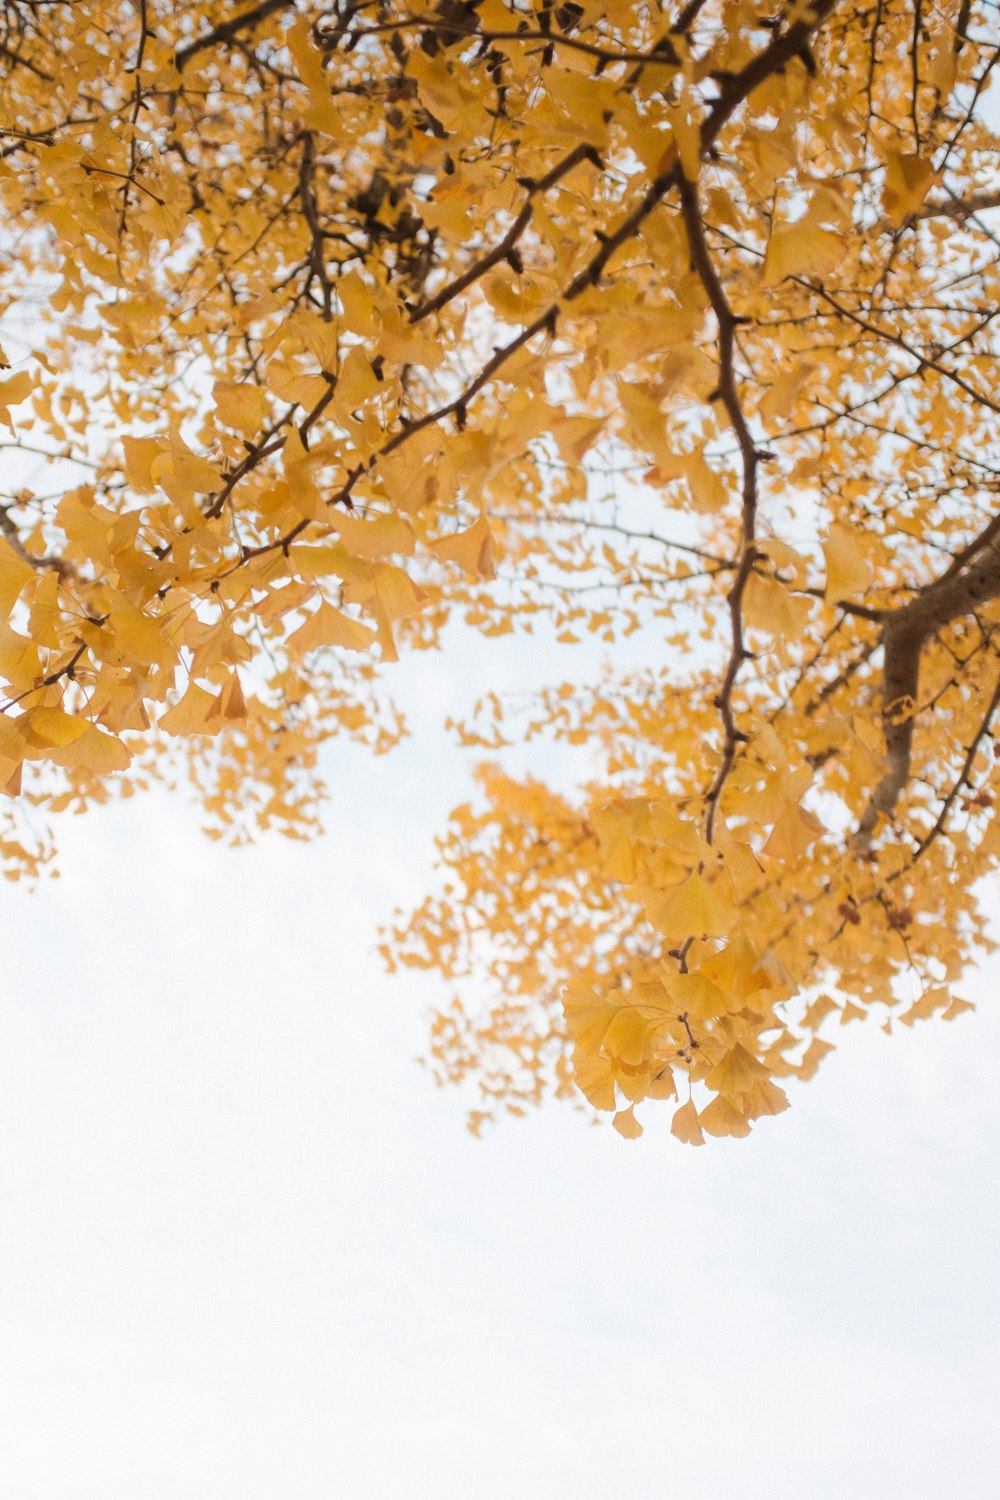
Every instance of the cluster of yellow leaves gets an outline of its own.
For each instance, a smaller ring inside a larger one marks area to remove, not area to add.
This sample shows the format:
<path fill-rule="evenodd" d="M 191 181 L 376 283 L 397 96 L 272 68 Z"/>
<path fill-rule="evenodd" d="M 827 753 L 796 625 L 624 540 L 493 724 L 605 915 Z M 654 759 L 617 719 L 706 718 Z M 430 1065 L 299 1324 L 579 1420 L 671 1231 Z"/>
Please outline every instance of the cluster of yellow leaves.
<path fill-rule="evenodd" d="M 746 0 L 674 8 L 660 0 L 427 0 L 415 7 L 273 0 L 235 10 L 224 1 L 92 0 L 50 7 L 9 0 L 0 7 L 0 188 L 9 250 L 0 269 L 0 417 L 13 476 L 0 501 L 0 782 L 15 810 L 0 855 L 14 877 L 44 857 L 17 831 L 17 800 L 80 811 L 115 785 L 186 773 L 202 793 L 214 833 L 238 840 L 265 826 L 301 837 L 315 828 L 323 743 L 341 733 L 387 750 L 402 731 L 378 670 L 413 648 L 437 645 L 450 607 L 489 636 L 519 630 L 612 648 L 607 679 L 543 692 L 520 718 L 495 694 L 459 733 L 473 747 L 545 735 L 590 756 L 574 794 L 484 772 L 485 807 L 459 809 L 442 852 L 449 885 L 395 934 L 398 961 L 490 973 L 499 997 L 483 1016 L 456 1005 L 436 1021 L 431 1050 L 441 1077 L 480 1079 L 475 1119 L 577 1089 L 634 1136 L 636 1103 L 682 1092 L 675 1135 L 738 1134 L 785 1103 L 774 1077 L 808 1077 L 829 1047 L 818 1027 L 905 1002 L 903 1021 L 958 1013 L 949 988 L 984 938 L 974 887 L 999 855 L 990 785 L 1000 617 L 988 568 L 997 491 L 995 137 L 981 107 L 998 54 L 990 6 L 941 0 L 848 11 L 827 0 L 762 13 Z M 888 617 L 967 573 L 977 585 L 923 626 L 912 688 L 883 703 Z M 891 787 L 894 725 L 914 724 Z"/>

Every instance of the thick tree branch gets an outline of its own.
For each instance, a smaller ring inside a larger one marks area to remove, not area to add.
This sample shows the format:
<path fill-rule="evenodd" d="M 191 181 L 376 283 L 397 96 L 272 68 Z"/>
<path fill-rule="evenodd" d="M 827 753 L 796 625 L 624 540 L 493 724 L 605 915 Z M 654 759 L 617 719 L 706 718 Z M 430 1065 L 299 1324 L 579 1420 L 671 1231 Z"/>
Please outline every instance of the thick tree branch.
<path fill-rule="evenodd" d="M 921 220 L 946 217 L 964 222 L 978 213 L 1000 208 L 1000 190 L 984 191 L 961 197 L 957 196 L 945 199 L 928 199 L 914 215 L 914 219 Z"/>
<path fill-rule="evenodd" d="M 242 32 L 255 26 L 276 12 L 294 7 L 294 0 L 260 0 L 259 4 L 217 25 L 208 32 L 179 48 L 174 55 L 175 66 L 180 70 L 195 56 L 203 51 L 219 45 L 223 45 L 232 40 Z"/>
<path fill-rule="evenodd" d="M 869 800 L 852 841 L 854 852 L 867 853 L 881 820 L 890 818 L 910 775 L 920 663 L 924 643 L 954 619 L 971 613 L 985 602 L 1000 597 L 1000 545 L 992 522 L 988 540 L 974 555 L 972 563 L 960 573 L 949 570 L 885 620 L 882 633 L 884 652 L 883 677 L 883 728 L 886 746 L 885 769 Z"/>

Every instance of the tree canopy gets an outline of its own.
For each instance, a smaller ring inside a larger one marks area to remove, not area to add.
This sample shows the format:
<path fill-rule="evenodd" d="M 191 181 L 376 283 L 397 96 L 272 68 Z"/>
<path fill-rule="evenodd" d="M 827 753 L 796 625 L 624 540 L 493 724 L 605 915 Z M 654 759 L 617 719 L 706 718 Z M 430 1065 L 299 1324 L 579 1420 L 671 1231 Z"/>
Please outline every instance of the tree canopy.
<path fill-rule="evenodd" d="M 601 647 L 602 672 L 516 704 L 489 693 L 459 737 L 495 754 L 442 839 L 443 886 L 387 937 L 388 960 L 487 981 L 491 1000 L 444 1003 L 432 1026 L 434 1071 L 477 1090 L 472 1124 L 552 1095 L 585 1099 L 632 1137 L 643 1100 L 672 1099 L 675 1136 L 740 1135 L 787 1103 L 780 1081 L 815 1073 L 836 1023 L 951 1018 L 967 1006 L 951 987 L 987 941 L 977 883 L 997 866 L 993 722 L 1000 700 L 999 220 L 992 82 L 1000 45 L 994 0 L 809 0 L 769 7 L 746 0 L 413 0 L 264 0 L 247 6 L 214 0 L 4 0 L 0 7 L 0 324 L 7 480 L 0 509 L 0 783 L 10 799 L 0 852 L 10 876 L 36 872 L 51 851 L 36 819 L 162 778 L 192 777 L 216 835 L 240 840 L 265 827 L 302 837 L 316 827 L 319 749 L 338 734 L 387 750 L 401 732 L 390 681 L 458 615 L 488 634 L 542 628 Z M 541 733 L 591 749 L 589 778 L 572 793 L 504 771 L 502 745 Z"/>

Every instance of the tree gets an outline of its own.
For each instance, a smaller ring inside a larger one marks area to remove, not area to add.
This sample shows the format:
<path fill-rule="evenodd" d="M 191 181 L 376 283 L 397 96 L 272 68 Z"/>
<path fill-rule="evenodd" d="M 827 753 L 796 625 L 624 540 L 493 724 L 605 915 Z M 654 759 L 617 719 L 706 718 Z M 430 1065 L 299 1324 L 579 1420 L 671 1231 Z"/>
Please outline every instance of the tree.
<path fill-rule="evenodd" d="M 830 1044 L 819 1028 L 891 1007 L 903 1023 L 967 1008 L 949 988 L 986 942 L 976 883 L 997 865 L 1000 832 L 992 814 L 993 718 L 1000 700 L 1000 445 L 997 441 L 997 135 L 987 120 L 1000 36 L 989 0 L 816 0 L 768 9 L 745 0 L 423 0 L 276 0 L 172 6 L 157 0 L 5 0 L 0 9 L 4 376 L 0 397 L 14 479 L 0 510 L 0 780 L 12 803 L 2 848 L 9 875 L 36 871 L 50 850 L 28 837 L 22 808 L 77 809 L 155 776 L 192 776 L 217 834 L 242 839 L 256 826 L 302 836 L 316 825 L 318 747 L 343 733 L 385 750 L 400 733 L 380 664 L 438 644 L 450 613 L 497 634 L 548 621 L 561 637 L 607 643 L 601 681 L 553 688 L 525 710 L 488 696 L 464 740 L 497 748 L 516 732 L 591 745 L 600 763 L 573 797 L 485 766 L 478 805 L 457 809 L 443 846 L 445 885 L 390 936 L 389 961 L 488 976 L 497 1000 L 478 1012 L 457 1001 L 435 1019 L 431 1051 L 440 1077 L 478 1079 L 482 1118 L 577 1089 L 632 1136 L 639 1101 L 683 1096 L 671 1128 L 684 1141 L 738 1134 L 788 1102 L 776 1079 L 811 1076 Z M 642 641 L 642 667 L 622 662 L 631 636 Z"/>

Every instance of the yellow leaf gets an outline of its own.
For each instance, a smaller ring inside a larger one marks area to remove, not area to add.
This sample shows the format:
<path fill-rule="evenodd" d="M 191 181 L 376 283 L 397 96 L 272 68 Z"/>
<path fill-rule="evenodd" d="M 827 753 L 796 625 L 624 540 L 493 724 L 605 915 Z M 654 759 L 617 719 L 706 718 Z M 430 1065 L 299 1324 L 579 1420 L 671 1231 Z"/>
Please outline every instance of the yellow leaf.
<path fill-rule="evenodd" d="M 776 286 L 788 276 L 797 276 L 821 279 L 842 265 L 845 252 L 845 243 L 842 236 L 832 231 L 801 223 L 776 226 L 769 239 L 761 281 L 761 285 L 766 288 Z"/>
<path fill-rule="evenodd" d="M 23 733 L 19 727 L 19 720 L 13 718 L 7 713 L 0 712 L 0 756 L 6 762 L 19 763 L 24 757 L 27 750 L 27 744 Z"/>
<path fill-rule="evenodd" d="M 464 112 L 475 105 L 477 96 L 465 82 L 460 69 L 451 70 L 443 54 L 433 57 L 419 47 L 409 49 L 406 62 L 406 72 L 417 81 L 420 100 L 426 110 L 450 131 L 462 127 Z"/>
<path fill-rule="evenodd" d="M 57 708 L 40 706 L 31 710 L 18 722 L 28 744 L 34 747 L 65 747 L 85 732 L 88 726 L 88 721 Z"/>
<path fill-rule="evenodd" d="M 430 545 L 437 556 L 446 561 L 457 563 L 467 575 L 491 579 L 495 578 L 495 571 L 491 532 L 485 516 L 481 514 L 476 522 L 464 532 L 432 541 Z"/>
<path fill-rule="evenodd" d="M 816 364 L 798 360 L 791 368 L 781 373 L 769 387 L 761 399 L 759 410 L 763 421 L 769 423 L 779 423 L 783 426 L 790 425 L 789 419 L 794 409 L 795 403 L 817 369 Z"/>
<path fill-rule="evenodd" d="M 822 824 L 811 812 L 789 802 L 774 824 L 762 852 L 774 858 L 787 862 L 794 862 L 802 856 L 823 830 Z"/>
<path fill-rule="evenodd" d="M 663 1100 L 677 1097 L 677 1092 L 672 1071 L 669 1066 L 664 1066 L 650 1077 L 646 1090 L 646 1096 L 653 1099 Z"/>
<path fill-rule="evenodd" d="M 573 1068 L 575 1080 L 582 1093 L 595 1108 L 609 1111 L 615 1108 L 616 1098 L 613 1066 L 609 1058 L 576 1047 L 573 1054 Z"/>
<path fill-rule="evenodd" d="M 825 596 L 828 602 L 835 603 L 841 600 L 852 600 L 863 594 L 872 581 L 872 568 L 862 553 L 855 534 L 847 527 L 834 523 L 823 547 L 826 563 L 826 581 Z"/>
<path fill-rule="evenodd" d="M 701 1129 L 718 1138 L 728 1136 L 742 1138 L 750 1134 L 751 1127 L 746 1117 L 727 1099 L 718 1095 L 698 1116 Z"/>
<path fill-rule="evenodd" d="M 20 796 L 22 788 L 22 776 L 23 768 L 20 762 L 13 764 L 5 760 L 0 775 L 0 790 L 4 795 L 14 798 Z"/>
<path fill-rule="evenodd" d="M 194 734 L 216 734 L 221 726 L 221 721 L 209 722 L 209 716 L 213 714 L 216 701 L 212 694 L 192 680 L 178 702 L 158 719 L 158 725 L 170 735 L 179 736 Z"/>
<path fill-rule="evenodd" d="M 634 442 L 652 457 L 656 463 L 666 466 L 670 464 L 673 458 L 672 448 L 668 438 L 667 420 L 656 397 L 647 384 L 619 380 L 617 384 L 619 398 L 628 419 L 629 434 Z"/>
<path fill-rule="evenodd" d="M 31 395 L 34 388 L 34 380 L 28 371 L 20 371 L 5 380 L 0 380 L 0 420 L 12 430 L 14 425 L 10 416 L 9 407 L 21 404 Z"/>
<path fill-rule="evenodd" d="M 793 641 L 800 637 L 806 626 L 810 610 L 810 602 L 807 597 L 791 593 L 785 585 L 774 579 L 751 572 L 743 596 L 743 612 L 745 621 L 750 627 L 785 640 Z"/>
<path fill-rule="evenodd" d="M 777 1115 L 789 1107 L 789 1101 L 783 1090 L 767 1078 L 754 1083 L 750 1091 L 749 1114 L 754 1118 Z"/>
<path fill-rule="evenodd" d="M 425 597 L 415 586 L 409 576 L 401 569 L 390 564 L 376 564 L 372 571 L 375 593 L 388 621 L 393 623 L 419 610 Z"/>
<path fill-rule="evenodd" d="M 608 1024 L 604 1038 L 604 1045 L 609 1056 L 615 1060 L 629 1066 L 639 1066 L 645 1062 L 649 1054 L 652 1035 L 652 1026 L 636 1009 L 626 1006 L 617 1009 Z"/>
<path fill-rule="evenodd" d="M 726 993 L 741 1001 L 751 994 L 771 987 L 771 981 L 766 971 L 760 966 L 758 951 L 743 932 L 739 932 L 733 940 L 717 954 L 712 956 L 701 965 L 700 972 L 712 980 Z"/>
<path fill-rule="evenodd" d="M 210 718 L 220 718 L 224 720 L 243 720 L 246 716 L 246 705 L 238 673 L 233 670 L 223 687 L 212 703 L 210 711 Z"/>
<path fill-rule="evenodd" d="M 295 63 L 299 75 L 309 92 L 311 102 L 305 123 L 311 128 L 324 131 L 332 136 L 339 133 L 340 120 L 333 105 L 330 88 L 325 75 L 322 54 L 313 46 L 310 22 L 306 17 L 300 17 L 284 34 L 284 41 Z"/>
<path fill-rule="evenodd" d="M 376 640 L 376 632 L 372 628 L 336 609 L 323 599 L 317 609 L 302 626 L 289 636 L 286 644 L 289 650 L 297 653 L 311 651 L 322 647 L 337 646 L 356 651 L 367 651 Z"/>
<path fill-rule="evenodd" d="M 248 437 L 256 437 L 264 424 L 268 409 L 267 393 L 260 387 L 248 382 L 238 383 L 217 381 L 212 389 L 219 418 L 224 425 L 234 428 Z"/>
<path fill-rule="evenodd" d="M 625 1109 L 617 1112 L 613 1118 L 612 1123 L 617 1132 L 626 1139 L 638 1139 L 643 1133 L 643 1126 L 635 1119 L 634 1104 Z"/>
<path fill-rule="evenodd" d="M 689 182 L 696 182 L 700 172 L 701 142 L 700 125 L 687 108 L 678 107 L 666 110 L 684 175 Z"/>
<path fill-rule="evenodd" d="M 916 1020 L 930 1019 L 936 1011 L 945 1012 L 951 1005 L 951 996 L 947 987 L 929 987 L 906 1011 L 901 1013 L 898 1018 L 904 1024 L 912 1026 Z"/>
<path fill-rule="evenodd" d="M 19 556 L 5 539 L 0 539 L 0 616 L 6 620 L 25 585 L 35 577 L 35 570 Z"/>
<path fill-rule="evenodd" d="M 726 1014 L 730 1009 L 727 996 L 719 986 L 708 979 L 702 971 L 697 973 L 671 974 L 665 978 L 664 983 L 671 998 L 675 1003 L 679 1013 L 685 1013 L 694 1019 L 709 1020 Z"/>
<path fill-rule="evenodd" d="M 826 1042 L 819 1038 L 814 1038 L 807 1049 L 798 1067 L 798 1075 L 801 1079 L 806 1080 L 814 1076 L 822 1059 L 826 1054 L 834 1049 L 834 1044 Z"/>
<path fill-rule="evenodd" d="M 121 739 L 104 731 L 93 724 L 86 724 L 81 734 L 49 758 L 57 764 L 65 767 L 85 770 L 97 776 L 102 776 L 126 769 L 130 764 L 132 756 Z"/>
<path fill-rule="evenodd" d="M 690 1100 L 676 1111 L 672 1119 L 671 1132 L 681 1142 L 695 1146 L 705 1145 L 704 1135 L 699 1121 L 698 1112 L 692 1100 Z"/>
<path fill-rule="evenodd" d="M 655 923 L 668 937 L 685 938 L 689 936 L 725 936 L 735 924 L 738 914 L 737 908 L 713 886 L 708 885 L 699 873 L 695 872 L 671 893 L 656 904 Z"/>
<path fill-rule="evenodd" d="M 155 460 L 167 450 L 162 439 L 122 437 L 125 472 L 130 486 L 142 493 L 155 491 L 156 483 L 152 473 L 152 467 Z"/>
<path fill-rule="evenodd" d="M 707 1086 L 716 1092 L 728 1095 L 749 1092 L 757 1081 L 764 1079 L 769 1075 L 763 1064 L 740 1044 L 736 1043 L 706 1078 Z"/>
<path fill-rule="evenodd" d="M 407 556 L 414 552 L 415 543 L 412 525 L 403 517 L 394 513 L 379 515 L 366 520 L 344 513 L 330 515 L 329 523 L 337 532 L 341 540 L 353 556 L 372 561 L 394 553 Z"/>
<path fill-rule="evenodd" d="M 886 217 L 893 226 L 899 227 L 921 207 L 936 176 L 932 163 L 917 155 L 888 152 L 886 158 L 886 174 L 883 204 Z"/>
<path fill-rule="evenodd" d="M 176 659 L 176 649 L 164 636 L 161 626 L 120 594 L 109 611 L 106 627 L 116 646 L 126 659 L 142 667 L 157 665 L 170 666 Z"/>
<path fill-rule="evenodd" d="M 371 335 L 376 330 L 378 319 L 372 290 L 363 280 L 357 271 L 353 270 L 337 279 L 337 293 L 346 325 L 353 333 L 363 336 Z"/>
<path fill-rule="evenodd" d="M 592 988 L 580 979 L 574 979 L 563 991 L 562 1004 L 570 1036 L 584 1049 L 595 1050 L 601 1045 L 610 1020 L 615 1012 L 615 1007 L 594 992 Z"/>

